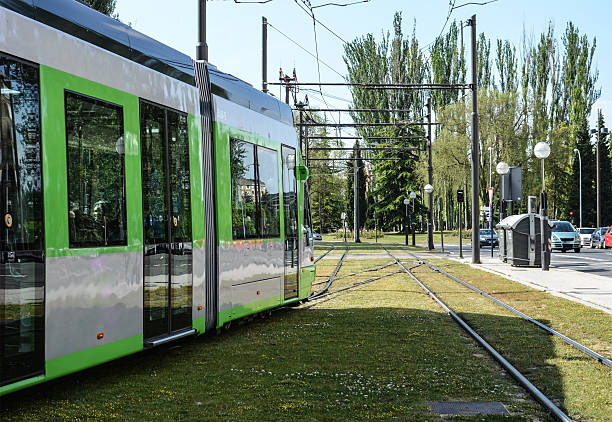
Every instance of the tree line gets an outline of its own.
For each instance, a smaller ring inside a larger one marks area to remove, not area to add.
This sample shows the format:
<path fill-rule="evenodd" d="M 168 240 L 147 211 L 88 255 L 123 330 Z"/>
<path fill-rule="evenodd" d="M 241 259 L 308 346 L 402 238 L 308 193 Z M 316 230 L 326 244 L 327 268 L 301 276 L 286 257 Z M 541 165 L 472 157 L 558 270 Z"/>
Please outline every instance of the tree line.
<path fill-rule="evenodd" d="M 526 212 L 528 196 L 537 196 L 541 190 L 540 161 L 531 153 L 536 142 L 545 141 L 551 145 L 551 153 L 545 164 L 545 179 L 551 217 L 579 222 L 579 166 L 577 150 L 582 158 L 582 201 L 584 226 L 595 226 L 596 212 L 595 160 L 597 137 L 592 135 L 588 123 L 593 105 L 600 95 L 597 70 L 593 62 L 597 41 L 582 32 L 571 21 L 559 35 L 551 23 L 537 38 L 523 33 L 521 44 L 517 46 L 507 40 L 489 38 L 482 32 L 477 39 L 478 102 L 480 123 L 480 189 L 478 193 L 481 205 L 488 205 L 489 176 L 495 191 L 494 204 L 499 204 L 499 177 L 494 169 L 500 160 L 522 168 L 522 202 L 513 205 L 514 213 Z M 442 124 L 435 128 L 432 148 L 436 226 L 443 220 L 446 227 L 455 227 L 459 218 L 470 224 L 470 193 L 471 97 L 469 90 L 455 89 L 433 91 L 413 90 L 376 90 L 352 87 L 353 108 L 393 110 L 373 113 L 353 112 L 352 117 L 356 123 L 396 123 L 388 128 L 357 128 L 361 146 L 416 147 L 421 153 L 399 150 L 361 153 L 365 160 L 358 162 L 359 177 L 358 196 L 364 205 L 359 220 L 361 228 L 379 227 L 388 230 L 401 229 L 404 213 L 403 200 L 413 191 L 418 194 L 414 210 L 421 218 L 426 211 L 426 196 L 421 189 L 427 181 L 427 160 L 423 128 L 404 124 L 424 121 L 426 97 L 431 96 L 434 112 L 433 120 Z M 392 29 L 378 40 L 370 33 L 345 44 L 344 58 L 347 68 L 347 81 L 353 83 L 429 83 L 468 84 L 466 55 L 472 53 L 465 47 L 459 23 L 453 21 L 448 31 L 430 45 L 422 46 L 413 32 L 407 36 L 402 33 L 402 16 L 398 11 L 393 18 Z M 599 138 L 601 219 L 603 225 L 612 223 L 612 169 L 609 137 Z M 349 161 L 344 172 L 334 172 L 325 179 L 326 184 L 346 185 L 344 195 L 332 200 L 352 217 L 354 162 Z M 455 193 L 459 188 L 466 191 L 466 212 L 459 217 Z M 340 225 L 338 212 L 325 220 L 332 228 Z M 311 192 L 321 191 L 319 178 L 310 179 Z M 314 221 L 317 221 L 317 195 L 311 195 Z M 605 126 L 603 115 L 599 111 L 598 127 Z"/>

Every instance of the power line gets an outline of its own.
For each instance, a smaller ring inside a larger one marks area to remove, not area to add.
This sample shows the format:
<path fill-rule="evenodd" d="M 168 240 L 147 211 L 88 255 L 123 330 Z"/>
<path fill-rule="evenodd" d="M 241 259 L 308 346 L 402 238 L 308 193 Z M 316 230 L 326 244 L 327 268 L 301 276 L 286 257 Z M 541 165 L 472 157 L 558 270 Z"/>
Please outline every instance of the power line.
<path fill-rule="evenodd" d="M 428 47 L 433 44 L 441 37 L 444 30 L 452 14 L 456 0 L 449 0 L 449 8 L 446 19 L 441 30 L 439 34 L 434 40 L 427 44 L 422 47 L 419 51 L 422 51 Z M 431 60 L 431 58 L 428 59 Z"/>
<path fill-rule="evenodd" d="M 316 60 L 341 77 L 343 79 L 345 79 L 345 77 L 329 65 L 323 61 L 321 60 L 316 56 L 297 42 L 281 31 L 268 21 L 268 26 L 272 27 L 275 30 L 284 37 L 293 43 L 301 49 L 311 56 Z"/>
<path fill-rule="evenodd" d="M 367 3 L 371 0 L 357 0 L 359 1 L 354 1 L 350 3 L 338 4 L 340 3 L 327 3 L 315 6 L 312 6 L 313 10 L 315 8 L 325 7 L 328 6 L 333 6 L 344 7 L 362 3 Z"/>
<path fill-rule="evenodd" d="M 322 92 L 323 95 L 329 98 L 349 103 L 352 103 L 353 101 L 324 92 Z M 317 90 L 307 88 L 303 88 L 300 90 L 304 91 L 317 93 L 321 93 Z"/>
<path fill-rule="evenodd" d="M 318 23 L 322 26 L 333 35 L 345 44 L 348 42 L 344 39 L 314 16 L 314 13 L 310 12 L 299 3 L 298 0 L 294 0 L 294 1 L 308 16 L 312 18 Z M 302 0 L 305 4 L 304 0 Z"/>

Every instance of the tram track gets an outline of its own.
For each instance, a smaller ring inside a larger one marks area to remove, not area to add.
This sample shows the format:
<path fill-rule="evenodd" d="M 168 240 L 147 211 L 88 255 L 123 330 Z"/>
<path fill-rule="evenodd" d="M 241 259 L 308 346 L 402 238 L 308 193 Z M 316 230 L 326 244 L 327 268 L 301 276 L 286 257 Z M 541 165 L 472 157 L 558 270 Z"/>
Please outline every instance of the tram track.
<path fill-rule="evenodd" d="M 535 325 L 546 332 L 559 338 L 568 344 L 574 347 L 602 364 L 612 368 L 612 360 L 607 358 L 559 332 L 535 319 L 525 314 L 513 307 L 457 277 L 438 267 L 422 259 L 423 264 L 429 267 L 432 271 L 437 272 L 482 296 L 513 313 L 519 316 L 523 319 Z M 416 255 L 409 253 L 414 259 L 419 259 Z"/>
<path fill-rule="evenodd" d="M 349 249 L 348 247 L 345 247 L 345 250 L 332 274 L 328 280 L 325 286 L 320 290 L 310 295 L 305 301 L 310 301 L 314 300 L 318 297 L 327 292 L 329 288 L 333 283 L 337 275 L 340 270 L 347 255 L 348 255 Z"/>
<path fill-rule="evenodd" d="M 381 244 L 381 248 L 394 262 L 358 271 L 338 277 L 337 276 L 349 251 L 345 250 L 332 275 L 328 280 L 316 284 L 328 283 L 324 289 L 311 296 L 308 301 L 318 301 L 307 307 L 308 308 L 325 302 L 332 299 L 333 295 L 345 293 L 366 284 L 388 277 L 402 273 L 406 274 L 414 281 L 464 330 L 482 347 L 536 400 L 544 406 L 556 420 L 565 421 L 572 421 L 572 419 L 530 381 L 482 336 L 475 330 L 414 273 L 414 269 L 424 266 L 430 271 L 441 275 L 515 314 L 549 334 L 553 335 L 602 364 L 612 368 L 612 361 L 578 342 L 570 338 L 478 288 L 413 253 L 405 251 L 410 257 L 411 264 L 406 264 L 404 258 L 400 260 Z M 359 281 L 333 291 L 329 291 L 329 287 L 337 280 L 357 276 L 363 273 L 376 271 L 397 265 L 402 269 L 379 276 Z"/>
<path fill-rule="evenodd" d="M 351 277 L 367 272 L 372 272 L 381 270 L 396 264 L 393 262 L 387 264 L 371 268 L 348 274 L 335 278 L 335 282 L 345 278 Z M 314 286 L 327 283 L 329 279 L 319 282 L 313 283 L 312 285 Z"/>
<path fill-rule="evenodd" d="M 313 265 L 317 263 L 317 262 L 323 258 L 335 249 L 334 246 L 331 246 L 329 250 L 326 251 L 326 252 L 319 256 L 313 261 Z"/>
<path fill-rule="evenodd" d="M 409 254 L 419 261 L 419 265 L 408 268 L 382 245 L 381 248 L 402 268 L 402 272 L 404 272 L 418 284 L 453 320 L 473 338 L 526 390 L 552 414 L 558 421 L 569 422 L 573 420 L 566 414 L 532 383 L 500 353 L 481 336 L 464 320 L 455 312 L 411 271 L 423 265 L 427 265 L 430 270 L 434 271 L 426 262 L 415 255 Z"/>

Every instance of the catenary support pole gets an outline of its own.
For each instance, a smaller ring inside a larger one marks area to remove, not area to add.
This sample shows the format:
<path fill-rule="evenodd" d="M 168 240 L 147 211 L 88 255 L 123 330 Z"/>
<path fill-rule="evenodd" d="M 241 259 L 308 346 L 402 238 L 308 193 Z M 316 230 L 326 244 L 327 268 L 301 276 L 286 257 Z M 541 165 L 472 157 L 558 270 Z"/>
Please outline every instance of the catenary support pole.
<path fill-rule="evenodd" d="M 354 243 L 360 243 L 359 230 L 359 201 L 358 176 L 360 160 L 359 159 L 359 142 L 356 140 L 355 149 L 354 174 Z"/>
<path fill-rule="evenodd" d="M 427 129 L 427 141 L 428 163 L 428 184 L 433 185 L 433 177 L 432 154 L 432 128 L 431 124 L 432 120 L 432 111 L 431 96 L 427 100 L 427 120 L 428 124 Z M 433 234 L 433 193 L 430 193 L 428 200 L 428 220 L 427 225 L 428 247 L 429 251 L 434 249 Z"/>
<path fill-rule="evenodd" d="M 196 50 L 196 59 L 208 61 L 208 47 L 206 41 L 206 0 L 199 0 L 198 21 L 198 30 L 199 36 L 197 45 Z"/>
<path fill-rule="evenodd" d="M 601 212 L 600 203 L 600 147 L 601 129 L 601 125 L 598 125 L 597 133 L 596 156 L 596 220 L 597 228 L 601 227 L 600 210 Z"/>
<path fill-rule="evenodd" d="M 267 27 L 268 25 L 267 18 L 262 16 L 262 90 L 264 93 L 268 93 L 267 70 Z"/>
<path fill-rule="evenodd" d="M 480 264 L 480 246 L 479 215 L 477 211 L 479 207 L 479 127 L 477 101 L 478 86 L 477 47 L 476 15 L 473 15 L 470 21 L 472 40 L 472 134 L 471 157 L 472 204 L 472 263 L 476 264 Z"/>

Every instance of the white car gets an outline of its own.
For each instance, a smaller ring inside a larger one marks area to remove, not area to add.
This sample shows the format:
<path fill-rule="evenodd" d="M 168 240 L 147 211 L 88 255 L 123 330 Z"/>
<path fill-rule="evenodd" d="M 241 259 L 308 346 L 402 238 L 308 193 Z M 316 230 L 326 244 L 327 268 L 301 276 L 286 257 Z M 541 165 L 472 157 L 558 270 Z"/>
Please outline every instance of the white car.
<path fill-rule="evenodd" d="M 579 228 L 578 230 L 580 237 L 582 246 L 591 246 L 591 237 L 593 233 L 594 233 L 596 229 L 594 228 Z"/>

